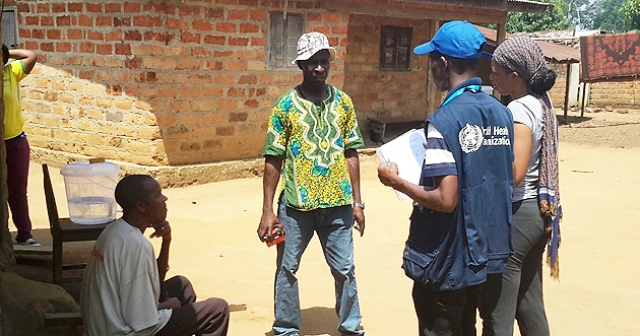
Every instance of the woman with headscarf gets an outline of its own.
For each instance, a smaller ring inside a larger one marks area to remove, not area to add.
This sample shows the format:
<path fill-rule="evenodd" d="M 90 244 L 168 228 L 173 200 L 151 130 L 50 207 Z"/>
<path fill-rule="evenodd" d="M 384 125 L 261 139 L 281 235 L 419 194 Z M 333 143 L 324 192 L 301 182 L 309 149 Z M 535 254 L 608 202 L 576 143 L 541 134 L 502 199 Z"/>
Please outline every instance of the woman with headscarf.
<path fill-rule="evenodd" d="M 551 267 L 551 275 L 555 278 L 559 276 L 558 251 L 560 237 L 559 224 L 562 213 L 558 184 L 558 152 L 557 119 L 548 92 L 555 83 L 556 73 L 547 67 L 542 51 L 535 41 L 527 37 L 517 37 L 506 40 L 495 50 L 491 64 L 492 72 L 491 77 L 494 87 L 503 95 L 509 95 L 513 99 L 508 105 L 514 117 L 514 168 L 513 223 L 512 242 L 515 253 L 510 257 L 506 273 L 490 276 L 484 287 L 480 312 L 484 322 L 483 335 L 513 335 L 514 318 L 518 323 L 522 336 L 549 336 L 549 327 L 544 308 L 542 288 L 542 260 L 544 249 L 548 245 L 547 261 Z"/>

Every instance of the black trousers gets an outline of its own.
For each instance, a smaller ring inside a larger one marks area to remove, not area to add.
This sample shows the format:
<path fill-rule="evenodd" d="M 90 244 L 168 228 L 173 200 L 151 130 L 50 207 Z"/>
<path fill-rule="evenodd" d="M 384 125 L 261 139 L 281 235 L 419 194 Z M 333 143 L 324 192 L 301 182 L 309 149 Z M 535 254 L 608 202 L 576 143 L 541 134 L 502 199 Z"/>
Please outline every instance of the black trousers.
<path fill-rule="evenodd" d="M 419 336 L 472 336 L 476 335 L 475 326 L 475 314 L 480 294 L 480 285 L 467 287 L 462 289 L 449 291 L 434 291 L 425 287 L 421 283 L 414 282 L 412 293 L 415 308 L 419 323 Z"/>
<path fill-rule="evenodd" d="M 179 308 L 173 309 L 172 315 L 167 323 L 155 336 L 182 336 L 203 335 L 223 336 L 227 335 L 229 320 L 229 306 L 225 300 L 217 298 L 210 298 L 203 301 L 196 302 L 196 296 L 193 288 L 189 280 L 185 277 L 180 276 L 176 276 L 164 281 L 161 286 L 161 296 L 160 301 L 166 300 L 167 298 L 174 297 L 178 298 L 183 305 Z"/>

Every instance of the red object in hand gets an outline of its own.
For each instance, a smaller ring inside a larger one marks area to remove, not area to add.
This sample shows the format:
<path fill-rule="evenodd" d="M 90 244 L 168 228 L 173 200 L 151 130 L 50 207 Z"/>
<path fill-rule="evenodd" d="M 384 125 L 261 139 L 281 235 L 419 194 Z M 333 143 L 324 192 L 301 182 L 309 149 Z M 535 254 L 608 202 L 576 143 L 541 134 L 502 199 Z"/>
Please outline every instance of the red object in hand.
<path fill-rule="evenodd" d="M 269 247 L 276 245 L 284 241 L 285 239 L 285 234 L 278 227 L 274 227 L 272 231 L 273 240 L 269 241 L 267 239 L 266 244 Z"/>

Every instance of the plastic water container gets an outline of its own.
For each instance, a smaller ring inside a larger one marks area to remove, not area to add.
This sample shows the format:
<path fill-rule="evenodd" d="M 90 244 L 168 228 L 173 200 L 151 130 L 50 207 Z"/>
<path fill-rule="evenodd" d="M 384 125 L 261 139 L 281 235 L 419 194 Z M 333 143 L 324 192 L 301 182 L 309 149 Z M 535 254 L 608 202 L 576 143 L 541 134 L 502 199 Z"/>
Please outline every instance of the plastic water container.
<path fill-rule="evenodd" d="M 73 222 L 78 224 L 93 225 L 106 223 L 115 219 L 117 208 L 114 193 L 118 180 L 118 174 L 121 168 L 110 162 L 105 162 L 104 159 L 93 159 L 89 161 L 73 162 L 62 168 L 61 173 L 64 178 L 69 210 L 70 218 Z"/>

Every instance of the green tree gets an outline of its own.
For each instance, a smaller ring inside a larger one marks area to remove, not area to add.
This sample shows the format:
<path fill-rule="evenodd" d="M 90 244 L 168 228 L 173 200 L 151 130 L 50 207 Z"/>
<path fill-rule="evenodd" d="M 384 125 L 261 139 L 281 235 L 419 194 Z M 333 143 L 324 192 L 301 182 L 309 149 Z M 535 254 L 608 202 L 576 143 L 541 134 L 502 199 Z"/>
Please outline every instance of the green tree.
<path fill-rule="evenodd" d="M 506 29 L 508 33 L 523 32 L 529 32 L 545 30 L 564 30 L 569 29 L 572 27 L 571 23 L 567 17 L 568 13 L 568 4 L 563 0 L 542 0 L 545 2 L 553 4 L 553 6 L 548 8 L 546 12 L 541 14 L 533 13 L 519 13 L 515 12 L 509 13 L 507 18 Z"/>
<path fill-rule="evenodd" d="M 594 16 L 593 21 L 590 26 L 585 26 L 585 28 L 596 29 L 600 29 L 609 33 L 618 33 L 624 31 L 624 22 L 620 19 L 621 15 L 620 10 L 623 4 L 627 0 L 603 0 L 597 4 L 599 6 L 594 6 L 595 18 Z"/>
<path fill-rule="evenodd" d="M 573 24 L 582 28 L 589 29 L 592 27 L 594 18 L 600 11 L 600 3 L 604 0 L 565 0 L 567 4 L 568 8 L 568 15 L 570 20 Z M 620 1 L 625 1 L 623 0 L 617 0 Z"/>
<path fill-rule="evenodd" d="M 623 15 L 624 25 L 627 31 L 632 30 L 640 30 L 640 0 L 627 0 L 622 6 L 619 12 Z"/>

